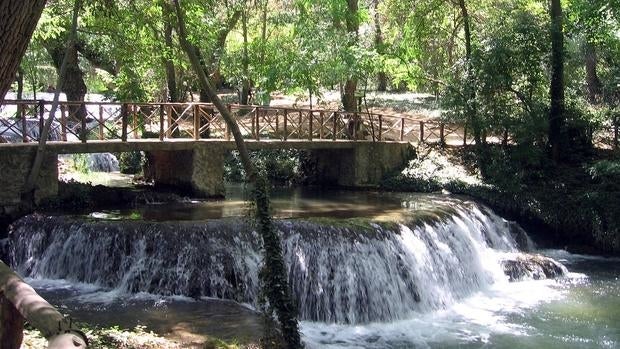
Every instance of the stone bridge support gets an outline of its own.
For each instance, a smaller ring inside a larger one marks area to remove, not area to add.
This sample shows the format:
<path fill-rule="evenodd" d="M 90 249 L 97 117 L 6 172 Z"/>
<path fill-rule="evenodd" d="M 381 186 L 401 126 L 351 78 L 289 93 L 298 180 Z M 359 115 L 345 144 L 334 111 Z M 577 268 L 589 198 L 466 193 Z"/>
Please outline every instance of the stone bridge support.
<path fill-rule="evenodd" d="M 217 144 L 197 144 L 194 149 L 188 150 L 157 150 L 148 152 L 147 157 L 149 164 L 150 177 L 154 180 L 156 186 L 168 186 L 178 188 L 183 190 L 194 196 L 201 197 L 223 197 L 225 193 L 224 182 L 224 162 L 226 150 L 221 146 Z"/>
<path fill-rule="evenodd" d="M 415 150 L 410 143 L 403 142 L 398 143 L 360 142 L 350 149 L 319 149 L 310 151 L 310 160 L 316 175 L 313 181 L 319 184 L 333 185 L 349 187 L 368 187 L 377 186 L 387 174 L 404 168 L 411 159 L 415 158 Z"/>
<path fill-rule="evenodd" d="M 148 155 L 150 167 L 146 175 L 154 180 L 156 185 L 185 189 L 189 195 L 200 197 L 211 197 L 224 196 L 224 168 L 225 154 L 236 148 L 234 142 L 217 140 L 184 142 L 163 142 L 146 140 L 133 142 L 95 142 L 71 144 L 51 141 L 43 162 L 35 193 L 36 203 L 58 195 L 58 165 L 57 154 L 136 151 L 145 151 Z M 339 142 L 325 141 L 321 142 L 313 141 L 247 141 L 249 148 L 253 150 L 264 149 L 303 149 L 309 151 L 311 165 L 316 176 L 314 182 L 318 183 L 350 187 L 376 186 L 386 174 L 398 170 L 406 165 L 408 160 L 415 156 L 415 151 L 408 142 L 387 142 L 349 141 Z M 0 216 L 9 214 L 20 205 L 21 191 L 31 167 L 36 151 L 36 143 L 4 145 L 0 150 Z"/>
<path fill-rule="evenodd" d="M 23 148 L 11 147 L 0 150 L 0 216 L 7 215 L 11 215 L 13 211 L 19 207 L 21 199 L 22 190 L 33 163 L 36 151 L 36 147 Z M 44 157 L 38 180 L 35 189 L 35 201 L 37 204 L 46 199 L 54 197 L 58 194 L 58 158 L 56 153 L 47 153 Z"/>

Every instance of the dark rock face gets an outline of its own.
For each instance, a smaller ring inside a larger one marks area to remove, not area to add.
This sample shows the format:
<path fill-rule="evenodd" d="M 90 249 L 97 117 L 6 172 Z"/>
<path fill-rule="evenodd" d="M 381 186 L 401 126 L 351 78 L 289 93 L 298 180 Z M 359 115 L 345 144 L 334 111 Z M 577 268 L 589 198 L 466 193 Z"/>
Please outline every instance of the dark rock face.
<path fill-rule="evenodd" d="M 567 270 L 563 265 L 550 258 L 539 255 L 525 254 L 519 254 L 521 255 L 516 255 L 514 259 L 506 259 L 501 262 L 504 272 L 509 278 L 510 282 L 525 280 L 540 280 L 560 277 L 566 274 Z"/>

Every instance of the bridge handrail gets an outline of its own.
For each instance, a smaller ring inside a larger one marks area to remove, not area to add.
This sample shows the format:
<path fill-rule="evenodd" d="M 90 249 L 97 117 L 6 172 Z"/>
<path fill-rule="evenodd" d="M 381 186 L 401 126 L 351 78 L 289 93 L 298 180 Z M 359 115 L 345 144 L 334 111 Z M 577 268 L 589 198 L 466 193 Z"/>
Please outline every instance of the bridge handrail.
<path fill-rule="evenodd" d="M 22 279 L 4 263 L 0 260 L 0 348 L 7 349 L 19 349 L 23 338 L 23 331 L 24 321 L 28 321 L 35 329 L 39 330 L 48 341 L 48 349 L 79 349 L 88 347 L 88 340 L 84 333 L 77 328 L 70 318 L 63 316 L 58 310 L 37 294 L 35 290 Z"/>
<path fill-rule="evenodd" d="M 356 112 L 352 112 L 340 110 L 318 108 L 303 108 L 279 106 L 250 105 L 232 104 L 226 104 L 229 106 L 238 109 L 252 109 L 256 108 L 261 110 L 274 111 L 280 111 L 285 110 L 299 112 L 328 113 L 351 114 L 378 116 L 401 119 L 402 118 L 413 121 L 419 121 L 439 123 L 444 122 L 426 117 L 416 117 L 408 115 L 399 115 L 383 113 L 369 112 L 362 111 Z M 59 101 L 60 104 L 77 106 L 81 105 L 106 106 L 120 106 L 124 104 L 129 105 L 157 107 L 164 106 L 183 106 L 194 105 L 215 108 L 214 104 L 203 102 L 163 102 L 159 103 L 153 102 L 125 102 L 103 101 L 99 102 L 93 101 Z M 30 105 L 34 106 L 42 103 L 51 105 L 52 101 L 42 100 L 5 100 L 3 105 Z"/>
<path fill-rule="evenodd" d="M 98 102 L 62 101 L 58 112 L 54 117 L 57 123 L 53 130 L 61 141 L 75 140 L 85 142 L 94 135 L 98 140 L 140 138 L 147 131 L 158 134 L 161 141 L 171 138 L 190 138 L 197 140 L 204 138 L 230 139 L 229 130 L 213 104 L 196 102 L 182 103 Z M 294 139 L 311 140 L 315 139 L 328 140 L 349 139 L 353 140 L 370 139 L 374 141 L 404 141 L 414 137 L 419 142 L 429 141 L 430 137 L 444 143 L 444 129 L 453 129 L 458 126 L 445 124 L 441 121 L 388 114 L 319 109 L 229 104 L 228 109 L 237 112 L 241 130 L 256 141 L 263 138 L 287 140 Z M 8 106 L 14 106 L 13 117 L 5 117 L 4 130 L 0 129 L 0 143 L 4 134 L 10 134 L 24 142 L 37 140 L 37 135 L 32 129 L 37 127 L 35 120 L 41 125 L 43 120 L 49 117 L 50 101 L 40 100 L 5 101 L 0 111 Z"/>
<path fill-rule="evenodd" d="M 465 145 L 474 142 L 469 134 L 467 125 L 437 119 L 369 112 L 351 112 L 336 110 L 250 105 L 227 104 L 228 109 L 236 113 L 240 128 L 247 137 L 257 140 L 266 139 L 295 140 L 343 140 L 402 141 L 445 144 L 448 137 Z M 52 131 L 57 136 L 54 140 L 86 142 L 91 139 L 124 141 L 157 135 L 161 141 L 174 138 L 199 140 L 203 138 L 230 139 L 231 135 L 223 119 L 213 104 L 198 102 L 179 103 L 62 101 Z M 5 102 L 0 107 L 0 143 L 6 143 L 11 136 L 23 142 L 38 140 L 37 127 L 40 131 L 44 120 L 48 116 L 52 101 L 36 100 L 14 100 Z M 618 148 L 618 122 L 599 132 L 606 143 Z M 487 135 L 508 145 L 512 140 L 508 127 Z M 13 117 L 1 117 L 7 106 L 14 106 Z"/>

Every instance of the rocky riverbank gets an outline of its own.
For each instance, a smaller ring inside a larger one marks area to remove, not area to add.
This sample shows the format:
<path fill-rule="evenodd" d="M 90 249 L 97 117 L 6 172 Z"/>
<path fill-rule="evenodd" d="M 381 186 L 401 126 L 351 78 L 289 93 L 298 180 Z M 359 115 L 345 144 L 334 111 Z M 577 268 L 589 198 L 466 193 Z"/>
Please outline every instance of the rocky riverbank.
<path fill-rule="evenodd" d="M 419 150 L 420 156 L 401 172 L 385 179 L 381 186 L 386 190 L 401 191 L 432 192 L 443 191 L 470 196 L 490 206 L 499 213 L 520 223 L 543 245 L 566 248 L 574 252 L 608 255 L 620 255 L 620 161 L 610 153 L 600 153 L 588 160 L 578 161 L 558 168 L 548 165 L 518 163 L 513 150 L 491 150 L 487 160 L 487 173 L 483 177 L 472 149 L 443 149 L 436 146 Z"/>

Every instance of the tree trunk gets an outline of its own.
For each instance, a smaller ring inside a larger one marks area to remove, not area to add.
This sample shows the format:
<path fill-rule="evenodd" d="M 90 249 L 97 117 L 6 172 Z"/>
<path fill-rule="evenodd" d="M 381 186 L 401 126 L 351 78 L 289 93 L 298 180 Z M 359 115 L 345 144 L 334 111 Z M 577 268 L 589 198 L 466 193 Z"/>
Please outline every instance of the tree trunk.
<path fill-rule="evenodd" d="M 240 94 L 240 98 L 239 103 L 242 105 L 247 105 L 248 103 L 250 90 L 249 71 L 248 41 L 247 18 L 247 11 L 244 9 L 242 16 L 243 47 L 243 73 L 242 84 Z"/>
<path fill-rule="evenodd" d="M 0 291 L 0 348 L 5 349 L 19 349 L 22 345 L 24 325 L 25 320 L 10 301 L 4 295 L 2 291 Z"/>
<path fill-rule="evenodd" d="M 0 2 L 0 104 L 4 103 L 4 98 L 14 80 L 17 69 L 26 50 L 37 23 L 42 13 L 46 0 L 4 0 Z"/>
<path fill-rule="evenodd" d="M 22 189 L 22 210 L 29 211 L 36 203 L 34 197 L 34 189 L 35 189 L 46 148 L 46 143 L 54 118 L 50 116 L 46 121 L 41 133 L 32 167 L 29 173 L 25 183 Z M 75 48 L 75 43 L 77 39 L 77 29 L 79 12 L 81 8 L 83 0 L 75 0 L 73 11 L 72 25 L 67 43 L 67 51 L 70 51 L 72 47 Z M 65 54 L 62 62 L 60 66 L 57 83 L 60 84 L 67 73 L 68 69 L 69 54 Z M 49 115 L 51 116 L 55 115 L 58 108 L 60 93 L 58 88 L 55 93 L 51 108 Z"/>
<path fill-rule="evenodd" d="M 358 0 L 347 0 L 347 6 L 346 27 L 348 34 L 353 37 L 353 42 L 350 44 L 357 45 L 358 41 L 359 20 L 358 17 Z M 344 92 L 342 96 L 342 103 L 345 110 L 349 112 L 354 112 L 358 111 L 358 103 L 355 95 L 357 88 L 357 78 L 351 76 L 345 83 Z"/>
<path fill-rule="evenodd" d="M 561 0 L 551 0 L 550 12 L 551 22 L 551 39 L 552 43 L 551 62 L 551 74 L 550 93 L 551 105 L 549 115 L 549 141 L 553 160 L 557 162 L 560 160 L 560 153 L 562 145 L 562 129 L 564 125 L 564 112 L 565 102 L 564 79 L 564 59 L 563 16 L 561 4 Z"/>
<path fill-rule="evenodd" d="M 595 104 L 599 102 L 599 97 L 601 93 L 602 88 L 602 84 L 599 78 L 597 70 L 598 60 L 596 49 L 593 43 L 587 42 L 584 45 L 585 62 L 586 74 L 586 78 L 588 93 L 588 99 L 591 104 Z"/>
<path fill-rule="evenodd" d="M 67 36 L 62 36 L 58 38 L 48 40 L 43 44 L 51 57 L 59 76 L 61 67 L 66 54 L 67 72 L 57 88 L 66 94 L 67 101 L 76 102 L 83 102 L 87 91 L 86 85 L 84 81 L 84 74 L 79 65 L 79 59 L 77 47 L 75 41 L 70 47 L 66 47 Z M 84 105 L 76 106 L 69 106 L 70 115 L 75 117 L 78 121 L 86 117 L 86 109 Z"/>
<path fill-rule="evenodd" d="M 176 11 L 179 38 L 183 49 L 187 54 L 202 87 L 207 93 L 222 116 L 233 135 L 248 181 L 254 184 L 255 188 L 256 217 L 258 222 L 258 231 L 263 240 L 264 266 L 261 272 L 261 278 L 264 283 L 264 292 L 271 306 L 276 312 L 281 328 L 283 338 L 286 342 L 289 349 L 296 349 L 302 347 L 296 315 L 296 310 L 291 299 L 287 276 L 282 256 L 280 239 L 273 226 L 270 214 L 270 204 L 267 192 L 268 184 L 264 176 L 258 175 L 257 171 L 250 158 L 249 153 L 234 117 L 219 98 L 206 73 L 202 66 L 195 47 L 188 42 L 184 21 L 183 13 L 178 0 L 173 0 Z"/>
<path fill-rule="evenodd" d="M 466 108 L 465 106 L 467 122 L 471 127 L 476 145 L 480 145 L 483 143 L 482 136 L 482 126 L 477 115 L 476 96 L 476 90 L 472 60 L 473 51 L 472 46 L 471 21 L 465 0 L 459 0 L 459 5 L 463 19 L 464 34 L 466 53 L 466 90 L 466 96 L 469 100 L 466 103 Z"/>
<path fill-rule="evenodd" d="M 20 68 L 22 67 L 18 68 L 17 79 L 17 94 L 16 96 L 18 100 L 22 100 L 23 98 L 24 77 L 24 72 L 22 68 Z"/>
<path fill-rule="evenodd" d="M 168 101 L 174 103 L 179 102 L 179 95 L 177 85 L 175 66 L 173 60 L 169 55 L 171 55 L 174 49 L 174 45 L 172 35 L 172 18 L 169 6 L 166 6 L 165 1 L 167 0 L 162 0 L 162 8 L 164 27 L 164 41 L 166 49 L 168 52 L 164 60 L 165 69 L 168 94 Z"/>
<path fill-rule="evenodd" d="M 382 32 L 381 27 L 380 18 L 378 10 L 379 0 L 374 0 L 374 13 L 375 35 L 375 49 L 379 55 L 384 55 L 384 41 Z M 387 74 L 383 71 L 377 72 L 377 90 L 383 92 L 387 91 Z"/>

